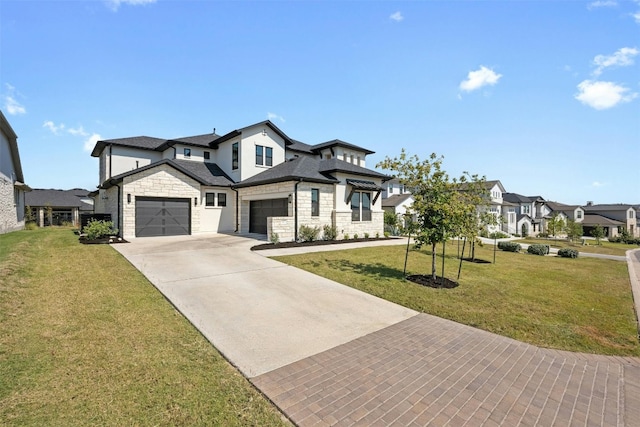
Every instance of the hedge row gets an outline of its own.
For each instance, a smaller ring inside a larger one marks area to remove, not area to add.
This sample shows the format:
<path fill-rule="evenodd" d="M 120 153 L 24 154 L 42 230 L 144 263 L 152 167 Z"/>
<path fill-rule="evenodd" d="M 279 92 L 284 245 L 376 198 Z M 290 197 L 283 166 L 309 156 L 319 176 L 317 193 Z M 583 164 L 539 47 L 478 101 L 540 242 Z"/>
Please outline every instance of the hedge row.
<path fill-rule="evenodd" d="M 531 254 L 539 255 L 543 256 L 548 254 L 549 252 L 549 245 L 536 244 L 532 244 L 528 247 L 527 252 Z"/>
<path fill-rule="evenodd" d="M 558 254 L 560 257 L 571 258 L 577 258 L 579 253 L 577 250 L 569 248 L 563 248 L 559 250 L 558 249 Z"/>
<path fill-rule="evenodd" d="M 500 250 L 512 252 L 519 252 L 521 249 L 521 245 L 517 243 L 513 242 L 504 241 L 502 242 L 498 242 L 498 247 Z"/>

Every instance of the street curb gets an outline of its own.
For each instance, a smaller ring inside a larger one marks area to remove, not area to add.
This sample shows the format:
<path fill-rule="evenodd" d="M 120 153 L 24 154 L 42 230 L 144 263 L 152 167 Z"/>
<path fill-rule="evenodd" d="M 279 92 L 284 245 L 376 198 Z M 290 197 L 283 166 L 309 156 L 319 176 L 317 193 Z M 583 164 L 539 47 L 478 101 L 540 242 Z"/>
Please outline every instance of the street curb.
<path fill-rule="evenodd" d="M 632 292 L 632 296 L 634 304 L 634 309 L 636 317 L 636 321 L 638 334 L 638 338 L 640 341 L 640 317 L 639 319 L 640 311 L 640 261 L 635 260 L 632 255 L 636 252 L 640 251 L 640 249 L 636 249 L 632 250 L 627 250 L 626 255 Z"/>

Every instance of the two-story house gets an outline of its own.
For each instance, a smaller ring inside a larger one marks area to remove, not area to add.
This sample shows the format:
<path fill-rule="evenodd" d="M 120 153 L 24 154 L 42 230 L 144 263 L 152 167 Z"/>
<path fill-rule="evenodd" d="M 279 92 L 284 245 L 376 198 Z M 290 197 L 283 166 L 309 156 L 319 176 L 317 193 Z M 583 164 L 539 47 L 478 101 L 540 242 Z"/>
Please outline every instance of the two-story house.
<path fill-rule="evenodd" d="M 630 236 L 635 237 L 640 237 L 640 230 L 638 230 L 638 211 L 633 205 L 627 204 L 595 204 L 588 202 L 582 208 L 584 212 L 583 228 L 585 231 L 585 235 L 589 235 L 589 231 L 597 225 L 601 225 L 605 230 L 606 237 L 616 237 L 619 233 L 620 229 L 626 229 Z"/>
<path fill-rule="evenodd" d="M 0 110 L 0 234 L 22 229 L 25 227 L 25 205 L 24 200 L 25 192 L 31 190 L 24 182 L 24 178 L 17 143 L 17 136 L 2 112 Z"/>
<path fill-rule="evenodd" d="M 264 121 L 220 135 L 214 133 L 174 139 L 163 139 L 144 136 L 98 141 L 91 154 L 99 159 L 100 186 L 95 199 L 95 213 L 110 213 L 114 223 L 124 238 L 150 236 L 195 234 L 206 232 L 235 232 L 269 234 L 277 233 L 281 241 L 296 240 L 301 226 L 334 226 L 340 238 L 346 235 L 383 233 L 383 213 L 380 195 L 386 175 L 366 168 L 366 157 L 371 151 L 340 140 L 311 145 L 290 138 L 270 121 Z"/>
<path fill-rule="evenodd" d="M 390 212 L 396 214 L 401 224 L 405 227 L 405 215 L 409 212 L 414 200 L 410 190 L 405 187 L 397 178 L 394 178 L 384 183 L 382 194 L 382 206 L 384 211 Z"/>
<path fill-rule="evenodd" d="M 550 218 L 549 216 L 551 209 L 546 205 L 546 201 L 540 196 L 525 196 L 515 193 L 508 192 L 504 194 L 504 201 L 512 206 L 516 216 L 515 227 L 506 231 L 513 233 L 524 235 L 535 236 L 542 232 L 546 232 L 546 220 Z"/>

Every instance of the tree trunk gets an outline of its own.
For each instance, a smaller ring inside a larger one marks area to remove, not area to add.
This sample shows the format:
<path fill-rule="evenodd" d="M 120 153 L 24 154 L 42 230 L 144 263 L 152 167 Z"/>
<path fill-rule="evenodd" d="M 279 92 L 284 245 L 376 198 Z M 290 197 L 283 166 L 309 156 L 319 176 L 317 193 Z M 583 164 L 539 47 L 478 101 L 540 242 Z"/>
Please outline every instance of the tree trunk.
<path fill-rule="evenodd" d="M 441 282 L 442 286 L 444 286 L 445 268 L 445 256 L 446 242 L 447 242 L 446 239 L 443 243 L 442 260 L 442 265 Z"/>
<path fill-rule="evenodd" d="M 459 268 L 458 273 L 457 280 L 459 280 L 461 273 L 461 269 L 464 256 L 464 252 L 466 243 L 466 236 L 462 247 L 462 255 L 459 260 Z"/>
<path fill-rule="evenodd" d="M 436 243 L 432 243 L 432 278 L 435 284 L 435 282 L 437 277 L 436 270 Z"/>

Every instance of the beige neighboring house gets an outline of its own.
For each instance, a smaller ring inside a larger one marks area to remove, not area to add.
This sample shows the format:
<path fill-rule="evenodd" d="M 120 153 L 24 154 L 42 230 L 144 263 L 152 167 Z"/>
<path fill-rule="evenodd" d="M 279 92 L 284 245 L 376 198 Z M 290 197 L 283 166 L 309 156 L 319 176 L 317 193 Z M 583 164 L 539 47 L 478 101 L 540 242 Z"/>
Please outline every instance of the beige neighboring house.
<path fill-rule="evenodd" d="M 605 235 L 608 237 L 614 237 L 620 234 L 620 229 L 626 229 L 630 236 L 635 237 L 640 237 L 640 231 L 638 228 L 638 210 L 635 206 L 628 204 L 595 204 L 588 202 L 582 208 L 584 212 L 583 227 L 586 236 L 590 235 L 590 230 L 597 225 L 602 225 L 605 229 Z"/>
<path fill-rule="evenodd" d="M 322 227 L 326 225 L 335 227 L 339 237 L 383 234 L 382 185 L 389 177 L 366 167 L 366 157 L 373 151 L 336 139 L 314 146 L 292 139 L 268 119 L 221 135 L 213 133 L 174 139 L 166 139 L 143 136 L 98 141 L 91 154 L 99 159 L 99 190 L 94 192 L 95 214 L 110 214 L 115 226 L 124 238 L 224 232 L 255 233 L 278 236 L 280 241 L 298 240 L 300 226 Z"/>
<path fill-rule="evenodd" d="M 25 193 L 31 190 L 24 182 L 24 179 L 17 142 L 17 136 L 2 112 L 0 110 L 0 234 L 23 229 L 25 225 Z"/>
<path fill-rule="evenodd" d="M 70 190 L 48 189 L 34 189 L 30 192 L 26 194 L 25 201 L 27 207 L 31 209 L 33 217 L 36 223 L 39 227 L 69 224 L 78 227 L 80 224 L 80 217 L 82 213 L 89 213 L 93 212 L 93 199 L 89 197 L 89 191 L 77 188 Z"/>

